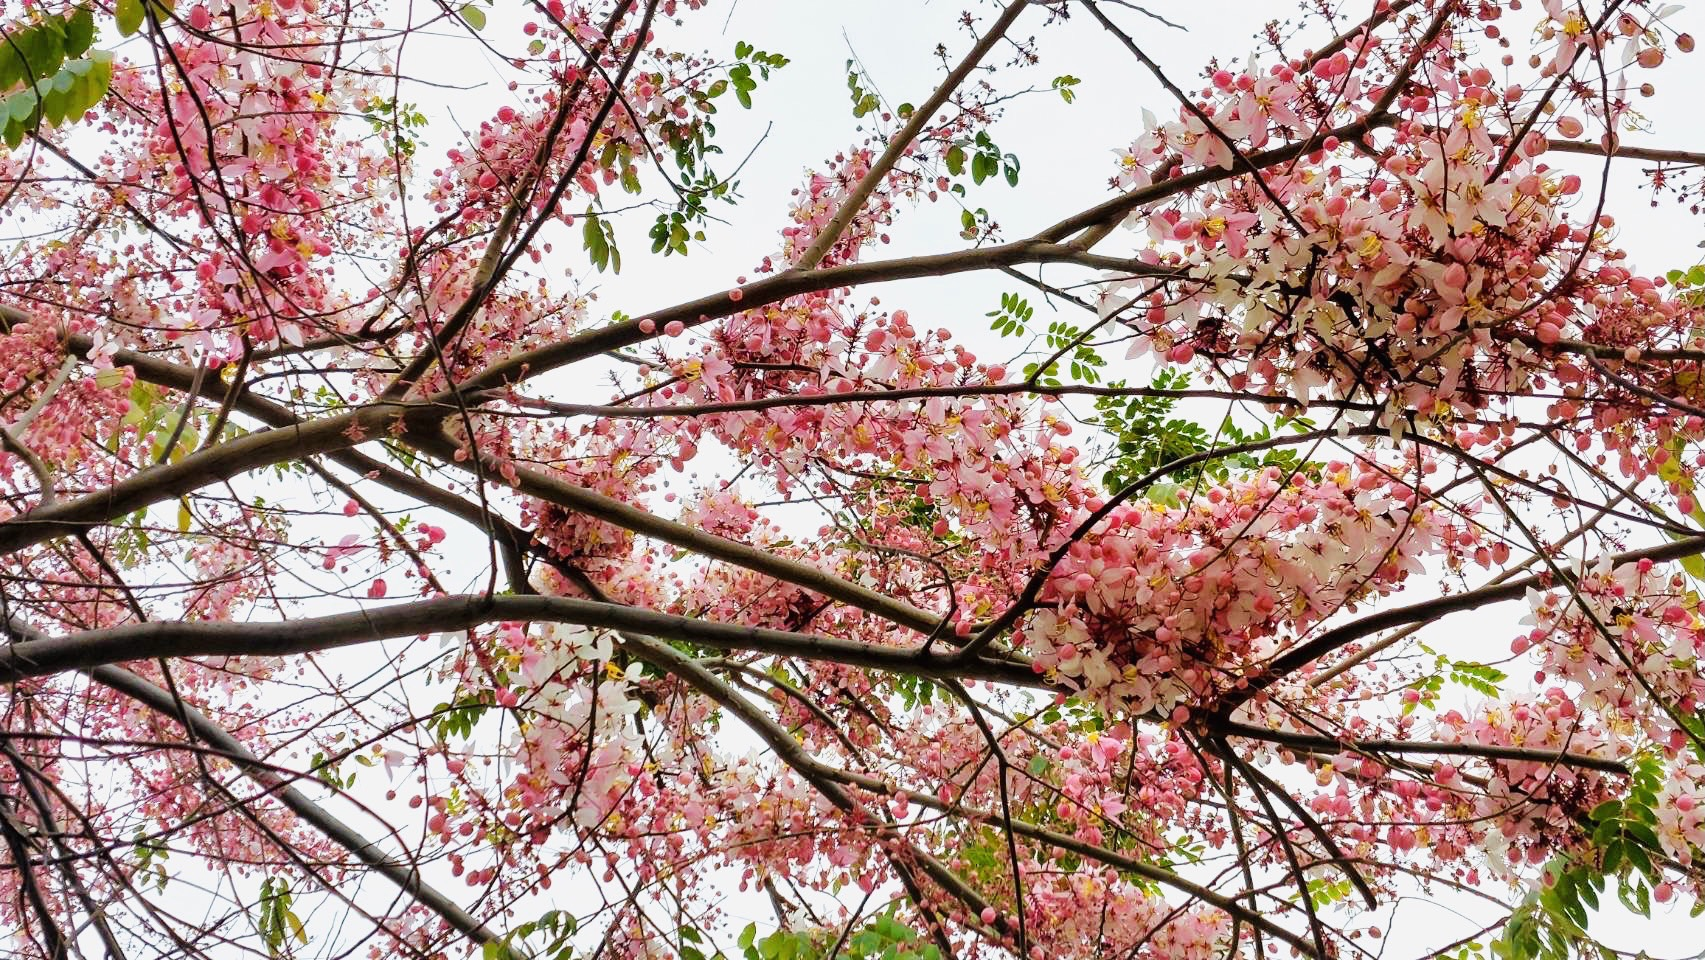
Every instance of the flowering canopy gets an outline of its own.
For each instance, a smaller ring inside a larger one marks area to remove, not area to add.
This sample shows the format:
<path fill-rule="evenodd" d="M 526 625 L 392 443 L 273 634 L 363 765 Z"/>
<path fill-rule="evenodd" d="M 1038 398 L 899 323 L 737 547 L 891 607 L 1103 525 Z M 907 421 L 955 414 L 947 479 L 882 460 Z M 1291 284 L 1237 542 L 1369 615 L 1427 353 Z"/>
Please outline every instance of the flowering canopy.
<path fill-rule="evenodd" d="M 743 42 L 729 56 L 695 51 L 720 16 L 699 0 L 390 3 L 379 0 L 23 0 L 3 6 L 4 221 L 15 238 L 0 269 L 0 592 L 6 629 L 0 733 L 0 922 L 21 955 L 634 956 L 1184 957 L 1374 955 L 1406 892 L 1465 890 L 1496 906 L 1460 943 L 1410 941 L 1410 955 L 1562 956 L 1589 946 L 1589 913 L 1612 885 L 1632 910 L 1705 896 L 1705 648 L 1696 475 L 1705 465 L 1705 268 L 1628 263 L 1606 187 L 1617 177 L 1696 204 L 1705 155 L 1624 145 L 1657 81 L 1694 42 L 1646 0 L 1393 0 L 1307 5 L 1297 23 L 1259 28 L 1257 52 L 1174 80 L 1149 55 L 1164 20 L 1120 0 L 971 2 L 934 92 L 891 105 L 857 67 L 847 79 L 863 138 L 802 178 L 773 248 L 728 265 L 726 283 L 618 311 L 593 293 L 648 222 L 653 257 L 693 255 L 739 191 L 715 122 L 800 66 Z M 1120 117 L 1108 198 L 1016 238 L 969 198 L 980 184 L 1019 183 L 1020 157 L 995 145 L 1003 106 L 1021 94 L 1056 98 L 1062 131 L 1094 139 L 1070 74 L 1040 84 L 1054 33 L 1084 25 L 1168 92 Z M 495 55 L 509 85 L 475 117 L 406 98 L 451 95 L 410 75 L 409 43 L 448 32 Z M 1029 285 L 988 315 L 886 302 L 874 284 L 958 274 Z M 931 206 L 963 206 L 961 242 L 886 260 L 877 249 Z M 1525 603 L 1528 610 L 1454 645 L 1425 625 L 1451 614 Z M 1044 333 L 1031 298 L 1063 311 Z"/>

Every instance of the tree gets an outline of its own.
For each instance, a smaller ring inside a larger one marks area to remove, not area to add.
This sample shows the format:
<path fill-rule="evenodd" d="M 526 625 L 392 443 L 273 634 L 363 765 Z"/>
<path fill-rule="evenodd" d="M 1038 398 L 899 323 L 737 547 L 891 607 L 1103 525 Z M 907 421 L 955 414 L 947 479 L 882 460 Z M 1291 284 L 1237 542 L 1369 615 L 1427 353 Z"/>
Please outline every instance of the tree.
<path fill-rule="evenodd" d="M 1705 456 L 1705 267 L 1627 263 L 1607 186 L 1618 179 L 1696 206 L 1705 154 L 1623 145 L 1657 76 L 1694 42 L 1642 0 L 1394 0 L 1315 5 L 1261 28 L 1257 53 L 1174 78 L 1151 56 L 1169 34 L 1162 12 L 1115 0 L 975 2 L 943 47 L 939 85 L 902 104 L 853 61 L 848 148 L 804 178 L 773 253 L 745 253 L 715 290 L 654 290 L 656 303 L 606 305 L 595 294 L 649 228 L 651 257 L 699 257 L 740 195 L 738 151 L 716 127 L 810 65 L 722 38 L 700 0 L 429 3 L 46 1 L 9 9 L 0 57 L 6 222 L 16 237 L 3 267 L 0 729 L 0 918 L 25 956 L 291 956 L 1076 957 L 1371 956 L 1405 893 L 1469 891 L 1494 905 L 1457 943 L 1408 942 L 1409 954 L 1517 957 L 1616 954 L 1586 930 L 1611 887 L 1633 911 L 1705 895 L 1705 620 L 1705 520 L 1693 493 Z M 1108 120 L 1071 111 L 1082 89 L 1048 39 L 1083 24 L 1170 94 L 1132 117 L 1105 201 L 1012 232 L 988 211 L 1024 182 L 1000 116 L 1018 96 L 1056 100 L 1056 136 L 1027 150 L 1101 149 Z M 464 95 L 408 50 L 446 36 L 492 56 L 507 86 Z M 987 282 L 988 303 L 924 317 L 878 284 L 961 275 Z M 881 257 L 891 233 L 949 208 L 964 233 L 923 255 Z M 737 920 L 751 901 L 774 908 L 762 925 Z"/>

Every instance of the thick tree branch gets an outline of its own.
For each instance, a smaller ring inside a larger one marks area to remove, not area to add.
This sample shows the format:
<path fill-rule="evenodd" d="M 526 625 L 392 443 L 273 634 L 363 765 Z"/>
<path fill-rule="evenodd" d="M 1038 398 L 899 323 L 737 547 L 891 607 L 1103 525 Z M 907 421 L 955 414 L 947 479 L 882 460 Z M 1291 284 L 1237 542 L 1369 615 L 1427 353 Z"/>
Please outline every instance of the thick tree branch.
<path fill-rule="evenodd" d="M 951 654 L 921 655 L 918 647 L 891 646 L 701 620 L 610 603 L 562 597 L 467 594 L 418 601 L 315 618 L 277 622 L 161 621 L 127 624 L 58 637 L 39 636 L 0 648 L 0 683 L 135 660 L 217 656 L 287 656 L 382 640 L 469 629 L 497 621 L 535 621 L 644 632 L 727 651 L 750 651 L 828 661 L 919 676 L 989 680 L 1030 687 L 1043 686 L 1043 681 L 1022 662 L 982 658 L 964 659 Z"/>
<path fill-rule="evenodd" d="M 652 538 L 788 582 L 928 635 L 938 627 L 940 617 L 871 589 L 768 551 L 731 540 L 665 518 L 570 482 L 551 472 L 513 465 L 517 491 Z M 469 469 L 471 462 L 457 460 L 458 447 L 448 436 L 407 437 L 409 444 L 449 465 Z"/>

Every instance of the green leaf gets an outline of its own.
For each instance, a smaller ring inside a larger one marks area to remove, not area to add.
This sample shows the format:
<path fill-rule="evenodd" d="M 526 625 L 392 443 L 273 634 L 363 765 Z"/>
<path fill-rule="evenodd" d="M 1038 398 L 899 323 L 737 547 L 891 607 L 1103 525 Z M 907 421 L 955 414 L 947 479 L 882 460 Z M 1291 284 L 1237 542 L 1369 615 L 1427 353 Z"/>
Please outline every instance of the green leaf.
<path fill-rule="evenodd" d="M 979 153 L 973 156 L 971 170 L 974 183 L 980 184 L 986 179 L 994 175 L 996 163 L 992 157 L 983 153 Z"/>
<path fill-rule="evenodd" d="M 38 105 L 38 97 L 36 91 L 33 87 L 28 87 L 9 96 L 5 101 L 6 115 L 10 121 L 22 124 L 28 120 Z"/>
<path fill-rule="evenodd" d="M 1658 836 L 1651 826 L 1643 822 L 1630 820 L 1626 822 L 1624 828 L 1626 833 L 1648 849 L 1658 851 L 1662 849 Z"/>
<path fill-rule="evenodd" d="M 1697 554 L 1677 558 L 1684 571 L 1695 580 L 1705 581 L 1705 556 Z"/>
<path fill-rule="evenodd" d="M 57 126 L 63 123 L 66 118 L 70 103 L 70 99 L 66 92 L 50 88 L 42 97 L 43 116 L 47 124 Z"/>
<path fill-rule="evenodd" d="M 1616 868 L 1621 865 L 1621 841 L 1612 841 L 1604 845 L 1604 873 L 1616 873 Z"/>
<path fill-rule="evenodd" d="M 24 69 L 17 41 L 21 31 L 9 31 L 4 33 L 4 40 L 0 42 L 0 91 L 9 90 L 21 80 L 24 74 Z"/>
<path fill-rule="evenodd" d="M 959 176 L 963 174 L 965 161 L 965 151 L 960 147 L 955 145 L 947 152 L 945 160 L 949 173 L 954 176 Z"/>
<path fill-rule="evenodd" d="M 89 49 L 95 36 L 95 27 L 92 10 L 86 7 L 77 10 L 65 23 L 64 40 L 64 53 L 70 57 L 79 57 Z"/>
<path fill-rule="evenodd" d="M 585 248 L 594 267 L 602 273 L 614 267 L 615 272 L 620 272 L 620 258 L 611 242 L 612 228 L 589 209 L 584 217 L 583 238 Z"/>
<path fill-rule="evenodd" d="M 112 54 L 106 51 L 96 51 L 88 61 L 91 65 L 85 81 L 86 86 L 80 112 L 90 109 L 99 103 L 106 95 L 110 88 L 112 76 Z"/>
<path fill-rule="evenodd" d="M 296 940 L 301 944 L 307 944 L 309 940 L 304 924 L 292 910 L 284 909 L 283 914 Z"/>
<path fill-rule="evenodd" d="M 117 0 L 114 10 L 116 22 L 120 35 L 127 37 L 137 33 L 145 17 L 145 13 L 143 5 L 144 0 Z"/>
<path fill-rule="evenodd" d="M 458 12 L 461 17 L 475 32 L 483 30 L 487 22 L 485 13 L 471 3 L 463 5 Z"/>
<path fill-rule="evenodd" d="M 1624 855 L 1628 862 L 1641 872 L 1649 876 L 1656 876 L 1649 856 L 1644 849 L 1635 844 L 1624 844 L 1622 848 Z"/>
<path fill-rule="evenodd" d="M 50 76 L 56 72 L 64 61 L 65 49 L 64 22 L 51 18 L 19 37 L 17 41 L 26 62 L 25 80 Z"/>

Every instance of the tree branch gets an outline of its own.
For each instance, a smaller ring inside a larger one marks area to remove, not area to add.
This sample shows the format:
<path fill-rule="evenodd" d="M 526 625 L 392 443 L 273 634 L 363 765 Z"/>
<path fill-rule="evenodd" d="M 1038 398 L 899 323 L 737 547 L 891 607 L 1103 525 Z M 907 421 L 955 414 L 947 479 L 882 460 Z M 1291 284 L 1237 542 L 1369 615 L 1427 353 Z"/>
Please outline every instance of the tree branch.
<path fill-rule="evenodd" d="M 724 650 L 741 650 L 827 661 L 926 677 L 979 679 L 1045 689 L 1047 685 L 1022 662 L 979 658 L 966 660 L 952 653 L 920 656 L 919 647 L 891 646 L 701 620 L 617 604 L 563 597 L 463 594 L 301 620 L 243 623 L 224 621 L 157 621 L 127 624 L 56 637 L 42 635 L 0 647 L 0 683 L 133 660 L 217 656 L 286 656 L 381 640 L 468 629 L 502 620 L 549 622 L 644 632 Z"/>
<path fill-rule="evenodd" d="M 882 154 L 850 192 L 830 220 L 794 265 L 793 270 L 810 271 L 818 264 L 863 207 L 866 201 L 953 93 L 977 65 L 1002 38 L 1026 6 L 1029 0 L 1012 0 L 973 48 L 948 75 L 925 102 L 914 111 L 911 117 L 890 142 Z"/>

